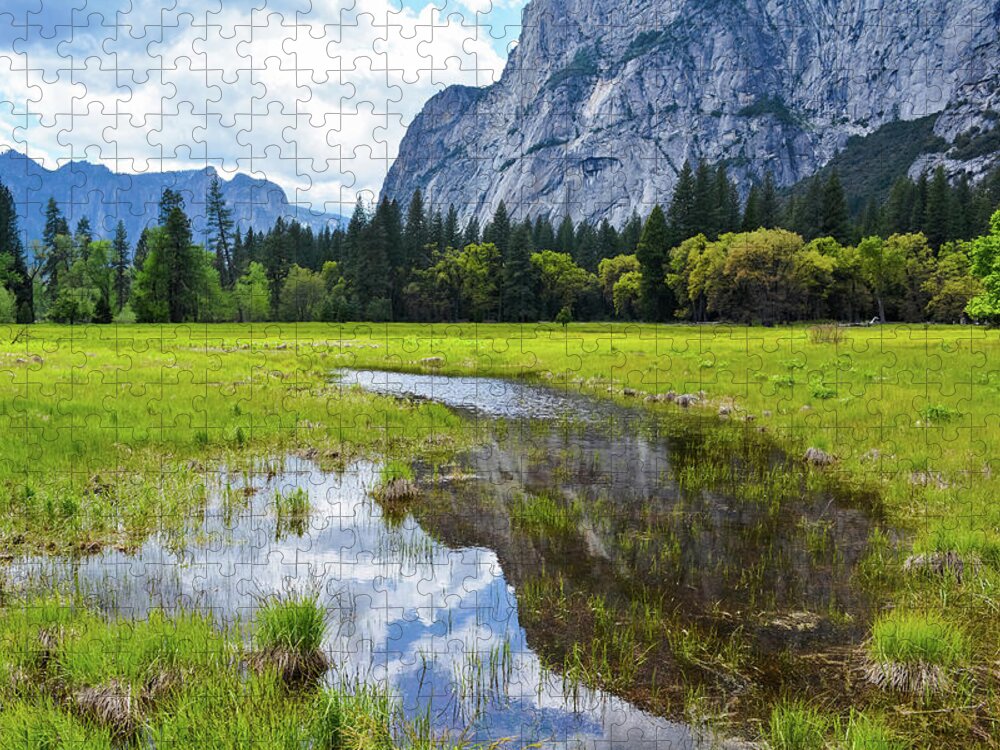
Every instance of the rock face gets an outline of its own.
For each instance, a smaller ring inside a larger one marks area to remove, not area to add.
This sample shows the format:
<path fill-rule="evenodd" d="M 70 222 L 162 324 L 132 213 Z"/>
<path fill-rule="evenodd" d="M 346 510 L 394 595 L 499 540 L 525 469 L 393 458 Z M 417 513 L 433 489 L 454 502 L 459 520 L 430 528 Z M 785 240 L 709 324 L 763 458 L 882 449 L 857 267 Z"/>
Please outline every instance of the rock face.
<path fill-rule="evenodd" d="M 73 231 L 78 220 L 86 215 L 96 237 L 112 239 L 119 218 L 124 221 L 130 243 L 134 246 L 143 228 L 157 220 L 159 199 L 164 188 L 172 188 L 183 196 L 198 242 L 204 229 L 205 203 L 209 184 L 216 172 L 213 168 L 136 174 L 115 173 L 104 166 L 81 161 L 70 162 L 54 170 L 47 169 L 32 159 L 14 150 L 0 152 L 0 181 L 9 187 L 17 205 L 20 218 L 19 227 L 26 241 L 24 246 L 30 253 L 32 241 L 41 239 L 45 221 L 45 210 L 50 197 L 55 198 Z M 289 204 L 286 194 L 279 186 L 269 181 L 238 174 L 230 180 L 222 179 L 222 193 L 232 211 L 234 220 L 243 232 L 252 225 L 255 230 L 268 230 L 279 216 L 318 228 L 337 225 L 341 217 L 305 211 Z"/>
<path fill-rule="evenodd" d="M 952 173 L 966 169 L 978 176 L 996 160 L 1000 103 L 1000 0 L 532 0 L 523 13 L 523 32 L 499 82 L 486 88 L 450 87 L 431 99 L 412 123 L 384 183 L 382 194 L 406 201 L 419 186 L 436 205 L 455 204 L 462 216 L 486 220 L 502 198 L 516 216 L 548 214 L 622 223 L 634 209 L 644 214 L 655 202 L 668 199 L 685 159 L 725 162 L 742 189 L 769 169 L 783 186 L 796 182 L 826 164 L 852 135 L 867 135 L 889 122 L 939 114 L 934 130 L 949 144 L 941 154 L 924 154 L 912 170 L 944 163 Z M 960 135 L 972 140 L 980 139 L 964 149 L 952 145 Z"/>

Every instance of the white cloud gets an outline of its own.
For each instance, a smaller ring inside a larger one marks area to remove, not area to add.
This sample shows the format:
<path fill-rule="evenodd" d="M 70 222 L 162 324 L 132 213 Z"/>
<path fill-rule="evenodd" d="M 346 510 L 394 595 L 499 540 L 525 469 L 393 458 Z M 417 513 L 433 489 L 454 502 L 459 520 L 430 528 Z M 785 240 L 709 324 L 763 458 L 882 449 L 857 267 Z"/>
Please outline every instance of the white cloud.
<path fill-rule="evenodd" d="M 88 30 L 65 35 L 64 40 L 27 39 L 0 56 L 0 89 L 0 141 L 29 152 L 52 166 L 72 158 L 98 161 L 123 172 L 214 166 L 227 173 L 240 171 L 271 179 L 285 187 L 291 200 L 334 212 L 349 213 L 358 191 L 376 194 L 409 122 L 428 98 L 449 84 L 488 85 L 500 75 L 504 62 L 487 30 L 475 26 L 476 13 L 441 12 L 431 3 L 416 11 L 387 0 L 354 0 L 319 4 L 309 13 L 244 12 L 225 8 L 216 13 L 185 14 L 182 9 L 156 16 L 156 26 L 143 25 L 119 14 L 116 26 L 94 17 Z M 479 11 L 480 0 L 471 0 L 467 7 Z"/>

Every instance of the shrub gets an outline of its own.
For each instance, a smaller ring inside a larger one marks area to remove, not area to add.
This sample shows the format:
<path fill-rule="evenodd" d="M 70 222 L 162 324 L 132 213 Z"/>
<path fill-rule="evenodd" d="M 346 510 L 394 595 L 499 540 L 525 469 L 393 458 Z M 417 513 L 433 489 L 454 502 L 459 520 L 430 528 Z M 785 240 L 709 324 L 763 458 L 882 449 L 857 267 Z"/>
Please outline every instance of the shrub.
<path fill-rule="evenodd" d="M 836 324 L 824 324 L 811 327 L 809 330 L 809 335 L 810 341 L 814 344 L 841 344 L 845 338 L 843 328 Z"/>
<path fill-rule="evenodd" d="M 16 319 L 16 305 L 14 295 L 10 293 L 7 289 L 0 287 L 0 323 L 13 323 Z"/>
<path fill-rule="evenodd" d="M 961 416 L 960 412 L 944 405 L 938 404 L 930 404 L 919 411 L 920 415 L 927 423 L 945 423 L 950 422 Z"/>

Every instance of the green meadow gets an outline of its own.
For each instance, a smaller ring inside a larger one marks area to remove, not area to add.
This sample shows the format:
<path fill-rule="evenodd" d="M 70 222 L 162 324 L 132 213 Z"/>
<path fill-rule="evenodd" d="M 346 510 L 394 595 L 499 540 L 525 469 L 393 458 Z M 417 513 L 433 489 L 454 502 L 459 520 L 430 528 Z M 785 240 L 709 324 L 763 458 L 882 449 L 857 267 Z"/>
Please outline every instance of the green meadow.
<path fill-rule="evenodd" d="M 879 605 L 864 641 L 839 654 L 849 684 L 803 703 L 794 695 L 759 708 L 757 723 L 724 730 L 765 741 L 775 748 L 990 747 L 1000 741 L 1000 502 L 1000 331 L 970 326 L 758 327 L 615 324 L 307 324 L 0 326 L 0 549 L 6 562 L 28 555 L 84 555 L 109 547 L 132 550 L 151 534 L 187 534 L 206 502 L 206 475 L 215 466 L 248 467 L 261 458 L 300 452 L 333 469 L 362 456 L 386 462 L 383 493 L 408 498 L 411 464 L 443 465 L 480 437 L 468 420 L 435 403 L 377 396 L 340 385 L 332 374 L 341 367 L 518 379 L 635 405 L 667 421 L 684 410 L 717 419 L 730 429 L 767 434 L 810 473 L 872 493 L 886 522 L 872 533 L 867 556 L 854 574 L 857 586 L 876 592 Z M 175 620 L 152 618 L 138 627 L 105 618 L 75 598 L 15 589 L 3 579 L 0 619 L 0 747 L 98 747 L 127 741 L 139 716 L 160 740 L 239 748 L 246 738 L 272 736 L 285 746 L 370 747 L 434 744 L 417 729 L 391 735 L 388 727 L 398 720 L 388 698 L 365 688 L 304 693 L 287 685 L 288 659 L 267 665 L 260 654 L 319 643 L 322 626 L 307 602 L 276 602 L 257 626 L 260 643 L 248 645 L 193 615 Z M 546 497 L 520 501 L 514 520 L 530 531 L 576 523 Z M 581 664 L 582 678 L 630 695 L 629 674 L 593 675 Z M 290 518 L 309 514 L 307 500 L 293 493 L 274 497 L 276 507 Z M 110 684 L 133 697 L 132 709 L 85 691 Z M 691 696 L 690 702 L 725 726 L 725 705 Z M 671 647 L 724 663 L 678 636 Z M 629 632 L 634 623 L 611 620 L 593 633 Z M 119 723 L 105 721 L 100 711 L 110 705 Z M 540 590 L 524 592 L 534 606 L 545 594 Z M 819 551 L 825 542 L 819 529 L 810 538 Z M 246 712 L 247 695 L 265 711 Z M 113 660 L 101 644 L 118 643 Z"/>

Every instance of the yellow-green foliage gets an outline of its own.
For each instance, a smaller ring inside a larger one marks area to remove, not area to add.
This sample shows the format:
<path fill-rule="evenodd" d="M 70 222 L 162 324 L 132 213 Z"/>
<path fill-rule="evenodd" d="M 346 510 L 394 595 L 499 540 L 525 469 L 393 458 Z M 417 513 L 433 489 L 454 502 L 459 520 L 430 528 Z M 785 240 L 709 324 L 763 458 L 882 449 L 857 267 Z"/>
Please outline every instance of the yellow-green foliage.
<path fill-rule="evenodd" d="M 942 666 L 949 666 L 967 660 L 970 645 L 961 630 L 938 615 L 909 612 L 893 612 L 879 618 L 874 624 L 869 649 L 872 660 L 883 663 L 924 663 Z"/>

